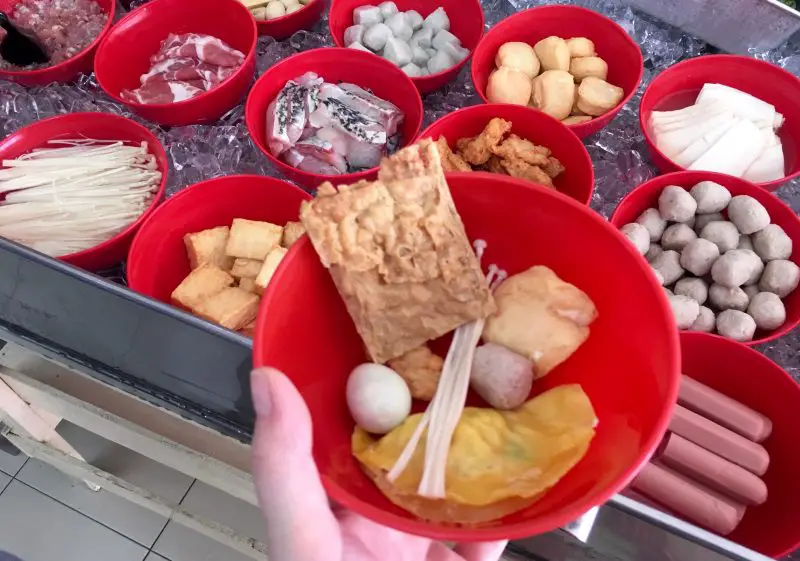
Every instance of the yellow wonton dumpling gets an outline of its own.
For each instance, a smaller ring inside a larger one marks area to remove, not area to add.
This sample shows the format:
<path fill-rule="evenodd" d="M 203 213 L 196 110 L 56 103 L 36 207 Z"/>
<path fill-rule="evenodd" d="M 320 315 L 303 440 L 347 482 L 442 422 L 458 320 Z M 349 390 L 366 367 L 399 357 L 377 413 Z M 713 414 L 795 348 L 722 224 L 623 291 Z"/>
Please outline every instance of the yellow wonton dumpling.
<path fill-rule="evenodd" d="M 421 418 L 421 414 L 411 416 L 403 424 L 378 440 L 357 427 L 352 438 L 353 453 L 382 492 L 394 503 L 421 518 L 435 521 L 466 524 L 491 521 L 526 507 L 561 479 L 585 454 L 594 435 L 595 413 L 590 401 L 579 385 L 573 384 L 554 388 L 530 400 L 516 410 L 506 411 L 467 407 L 464 411 L 454 434 L 448 456 L 446 472 L 446 500 L 437 500 L 420 497 L 416 493 L 423 470 L 424 437 L 405 470 L 392 484 L 385 477 L 403 450 Z"/>

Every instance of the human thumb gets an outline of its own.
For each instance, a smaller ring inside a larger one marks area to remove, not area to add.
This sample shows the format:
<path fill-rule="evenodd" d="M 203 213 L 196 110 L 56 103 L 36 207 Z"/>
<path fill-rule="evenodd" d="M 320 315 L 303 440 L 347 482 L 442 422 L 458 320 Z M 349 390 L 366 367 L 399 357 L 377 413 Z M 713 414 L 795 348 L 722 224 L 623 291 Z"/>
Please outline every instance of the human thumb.
<path fill-rule="evenodd" d="M 276 369 L 262 368 L 253 371 L 251 377 L 252 395 L 257 418 L 253 443 L 253 473 L 260 504 L 267 523 L 268 548 L 272 559 L 283 561 L 317 561 L 321 559 L 339 560 L 341 556 L 341 544 L 338 523 L 330 509 L 328 501 L 312 456 L 312 425 L 310 413 L 302 397 L 288 378 Z"/>

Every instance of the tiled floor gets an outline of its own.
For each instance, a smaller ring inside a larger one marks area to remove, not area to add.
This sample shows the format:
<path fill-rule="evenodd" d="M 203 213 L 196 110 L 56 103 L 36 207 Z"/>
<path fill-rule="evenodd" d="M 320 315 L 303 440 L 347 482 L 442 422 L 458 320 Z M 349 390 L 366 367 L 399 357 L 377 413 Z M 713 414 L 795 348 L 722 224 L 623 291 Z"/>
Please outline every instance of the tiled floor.
<path fill-rule="evenodd" d="M 250 558 L 150 511 L 105 491 L 93 492 L 83 485 L 45 464 L 21 454 L 15 457 L 0 450 L 0 548 L 28 561 L 244 561 Z M 180 502 L 194 513 L 221 523 L 246 536 L 263 539 L 264 531 L 258 509 L 131 451 L 97 437 L 73 425 L 62 423 L 57 430 L 92 464 L 160 495 L 173 502 Z"/>

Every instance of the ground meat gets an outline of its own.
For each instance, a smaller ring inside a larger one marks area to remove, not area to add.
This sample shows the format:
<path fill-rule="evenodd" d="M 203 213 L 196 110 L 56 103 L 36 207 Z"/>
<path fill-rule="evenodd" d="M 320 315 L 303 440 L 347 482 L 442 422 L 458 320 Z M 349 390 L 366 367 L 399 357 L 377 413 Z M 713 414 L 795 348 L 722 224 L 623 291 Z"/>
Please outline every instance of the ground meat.
<path fill-rule="evenodd" d="M 17 27 L 31 30 L 44 45 L 50 57 L 50 63 L 36 64 L 21 68 L 0 59 L 0 69 L 9 70 L 31 70 L 55 65 L 76 55 L 88 47 L 100 34 L 110 16 L 93 0 L 22 0 L 8 17 Z"/>

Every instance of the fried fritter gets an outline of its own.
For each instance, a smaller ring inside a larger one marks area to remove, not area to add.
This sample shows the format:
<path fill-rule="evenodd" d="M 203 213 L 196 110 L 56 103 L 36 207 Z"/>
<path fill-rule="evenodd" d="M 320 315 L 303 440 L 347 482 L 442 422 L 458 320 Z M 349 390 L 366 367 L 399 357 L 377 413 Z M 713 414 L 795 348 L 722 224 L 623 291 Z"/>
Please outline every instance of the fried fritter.
<path fill-rule="evenodd" d="M 511 122 L 498 118 L 493 118 L 479 135 L 465 142 L 458 141 L 457 146 L 462 157 L 471 164 L 478 166 L 486 164 L 492 155 L 492 150 L 498 146 L 505 136 L 510 131 L 512 126 Z"/>
<path fill-rule="evenodd" d="M 527 180 L 534 182 L 540 185 L 554 189 L 554 186 L 551 177 L 546 173 L 540 167 L 529 164 L 521 160 L 500 160 L 500 164 L 510 176 Z"/>
<path fill-rule="evenodd" d="M 549 149 L 543 146 L 538 146 L 528 140 L 520 138 L 519 136 L 512 134 L 500 144 L 492 149 L 493 154 L 505 160 L 521 160 L 529 164 L 536 166 L 545 166 L 551 153 Z"/>
<path fill-rule="evenodd" d="M 388 362 L 388 366 L 400 375 L 406 382 L 413 398 L 426 401 L 431 401 L 436 393 L 443 366 L 443 359 L 431 351 L 426 344 L 409 351 L 401 356 Z"/>
<path fill-rule="evenodd" d="M 555 178 L 559 175 L 565 171 L 565 167 L 561 163 L 559 160 L 552 156 L 548 158 L 548 159 L 546 164 L 542 166 L 543 171 L 551 178 Z"/>
<path fill-rule="evenodd" d="M 454 171 L 473 171 L 471 166 L 460 156 L 452 151 L 444 137 L 440 137 L 435 143 L 436 148 L 439 153 L 443 168 L 445 172 Z"/>

